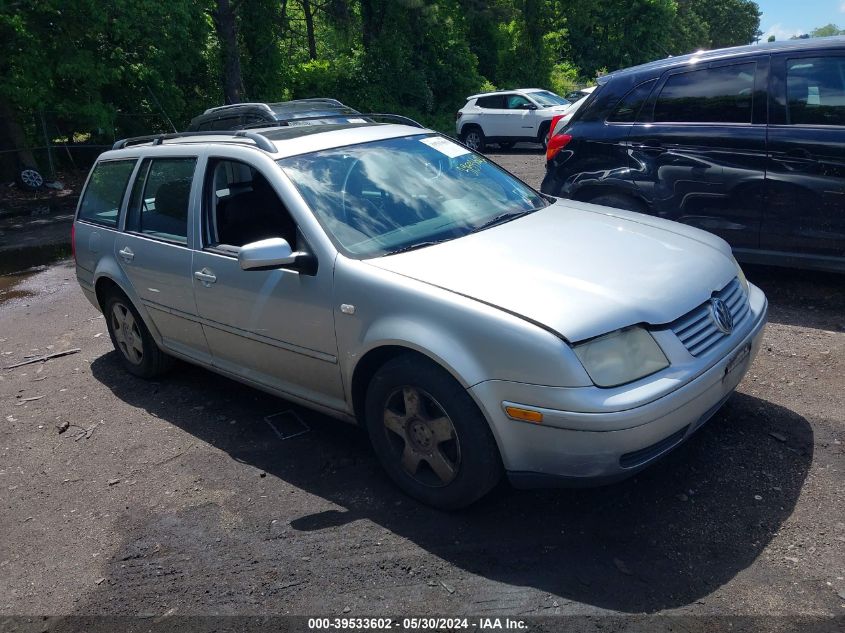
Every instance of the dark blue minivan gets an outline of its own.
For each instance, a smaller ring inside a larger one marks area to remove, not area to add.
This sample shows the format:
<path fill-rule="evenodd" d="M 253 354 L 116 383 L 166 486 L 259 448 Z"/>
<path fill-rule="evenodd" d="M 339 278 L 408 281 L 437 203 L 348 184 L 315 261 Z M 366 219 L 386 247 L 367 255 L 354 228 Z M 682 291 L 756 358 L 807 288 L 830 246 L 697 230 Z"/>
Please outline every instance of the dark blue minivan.
<path fill-rule="evenodd" d="M 544 193 L 660 216 L 706 229 L 726 239 L 743 261 L 845 272 L 845 36 L 780 42 L 693 53 L 615 72 L 599 79 L 599 87 L 568 124 L 557 124 L 550 135 L 546 173 L 541 189 Z"/>

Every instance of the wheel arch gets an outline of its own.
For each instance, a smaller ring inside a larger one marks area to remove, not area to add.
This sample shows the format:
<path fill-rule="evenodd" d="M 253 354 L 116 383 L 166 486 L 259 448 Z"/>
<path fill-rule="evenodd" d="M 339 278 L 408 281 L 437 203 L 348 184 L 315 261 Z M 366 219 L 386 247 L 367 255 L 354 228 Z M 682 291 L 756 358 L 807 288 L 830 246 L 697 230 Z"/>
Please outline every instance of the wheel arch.
<path fill-rule="evenodd" d="M 115 261 L 101 260 L 94 275 L 94 292 L 101 311 L 108 318 L 105 314 L 105 301 L 110 291 L 117 291 L 125 295 L 139 313 L 146 327 L 157 344 L 161 345 L 161 336 L 140 298 L 132 289 L 131 284 Z"/>
<path fill-rule="evenodd" d="M 370 382 L 380 368 L 390 361 L 402 355 L 410 355 L 417 356 L 420 360 L 434 364 L 449 374 L 465 389 L 469 386 L 456 370 L 441 358 L 427 350 L 407 341 L 391 341 L 374 345 L 358 360 L 353 369 L 350 384 L 350 393 L 354 416 L 362 425 L 364 413 L 367 389 Z"/>
<path fill-rule="evenodd" d="M 478 122 L 473 121 L 462 124 L 460 132 L 460 136 L 463 137 L 470 129 L 477 128 L 486 138 L 486 134 L 483 128 Z"/>

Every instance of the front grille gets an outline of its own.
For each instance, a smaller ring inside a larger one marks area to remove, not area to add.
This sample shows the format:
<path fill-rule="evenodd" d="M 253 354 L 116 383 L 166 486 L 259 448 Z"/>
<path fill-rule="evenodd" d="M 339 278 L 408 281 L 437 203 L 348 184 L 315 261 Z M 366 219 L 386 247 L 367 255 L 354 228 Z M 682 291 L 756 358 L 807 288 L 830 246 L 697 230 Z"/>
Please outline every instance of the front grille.
<path fill-rule="evenodd" d="M 707 301 L 670 324 L 672 330 L 690 353 L 695 357 L 703 354 L 729 335 L 718 329 L 711 315 L 711 303 Z M 749 306 L 747 297 L 737 277 L 735 278 L 722 289 L 714 293 L 712 297 L 718 297 L 727 304 L 733 318 L 733 330 L 738 329 L 749 313 Z"/>

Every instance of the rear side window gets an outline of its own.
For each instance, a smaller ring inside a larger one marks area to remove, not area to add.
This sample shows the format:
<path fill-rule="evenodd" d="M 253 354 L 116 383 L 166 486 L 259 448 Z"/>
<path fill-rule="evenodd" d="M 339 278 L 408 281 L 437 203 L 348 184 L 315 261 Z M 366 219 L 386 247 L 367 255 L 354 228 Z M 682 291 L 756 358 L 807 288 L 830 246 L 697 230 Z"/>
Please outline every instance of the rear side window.
<path fill-rule="evenodd" d="M 661 91 L 654 109 L 654 122 L 721 123 L 751 123 L 756 62 L 693 71 L 670 76 Z"/>
<path fill-rule="evenodd" d="M 505 97 L 501 95 L 490 95 L 492 96 L 481 97 L 477 99 L 477 106 L 486 109 L 503 109 L 506 107 L 505 102 Z"/>
<path fill-rule="evenodd" d="M 794 125 L 828 125 L 841 126 L 845 125 L 845 57 L 816 57 L 816 58 L 787 59 L 787 123 Z"/>
<path fill-rule="evenodd" d="M 187 243 L 188 212 L 190 191 L 196 164 L 196 158 L 168 158 L 164 159 L 145 159 L 133 186 L 127 223 L 127 230 L 160 239 L 183 244 Z"/>
<path fill-rule="evenodd" d="M 84 220 L 110 227 L 116 227 L 118 223 L 118 217 L 124 194 L 130 177 L 136 163 L 135 159 L 130 160 L 106 161 L 98 163 L 93 170 L 81 202 L 78 218 Z"/>
<path fill-rule="evenodd" d="M 632 123 L 636 121 L 639 112 L 645 102 L 648 98 L 656 82 L 656 79 L 652 79 L 637 86 L 621 99 L 612 114 L 608 117 L 608 121 L 613 122 Z"/>

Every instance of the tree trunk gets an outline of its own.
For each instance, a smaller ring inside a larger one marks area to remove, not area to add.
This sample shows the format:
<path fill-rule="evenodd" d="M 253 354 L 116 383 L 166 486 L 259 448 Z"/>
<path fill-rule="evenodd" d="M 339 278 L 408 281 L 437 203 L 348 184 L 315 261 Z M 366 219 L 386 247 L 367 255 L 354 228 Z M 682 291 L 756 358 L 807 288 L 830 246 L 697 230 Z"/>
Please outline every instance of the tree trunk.
<path fill-rule="evenodd" d="M 241 103 L 242 76 L 239 52 L 236 13 L 236 7 L 228 0 L 217 0 L 217 9 L 213 15 L 218 38 L 221 48 L 223 60 L 223 76 L 222 80 L 225 104 Z"/>
<path fill-rule="evenodd" d="M 310 0 L 301 0 L 301 2 L 304 14 L 306 25 L 307 40 L 310 60 L 315 60 L 317 57 L 316 43 L 314 29 L 313 13 Z"/>
<path fill-rule="evenodd" d="M 28 147 L 24 131 L 18 120 L 17 115 L 4 99 L 0 97 L 0 181 L 10 181 L 15 179 L 19 170 L 23 166 L 33 167 L 37 166 L 33 153 Z M 3 150 L 18 150 L 16 151 L 5 151 Z"/>

